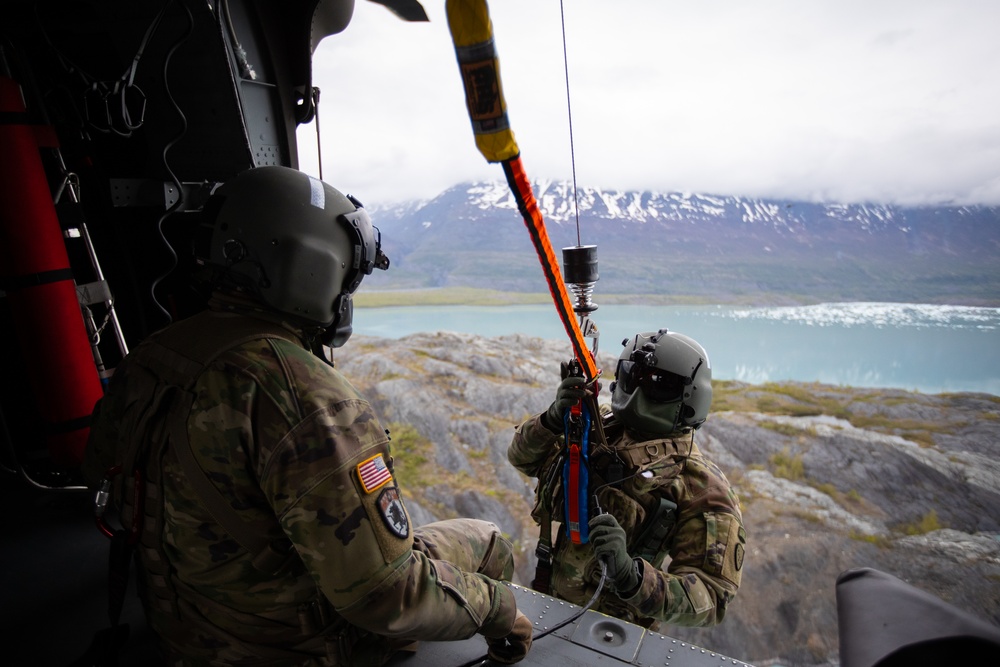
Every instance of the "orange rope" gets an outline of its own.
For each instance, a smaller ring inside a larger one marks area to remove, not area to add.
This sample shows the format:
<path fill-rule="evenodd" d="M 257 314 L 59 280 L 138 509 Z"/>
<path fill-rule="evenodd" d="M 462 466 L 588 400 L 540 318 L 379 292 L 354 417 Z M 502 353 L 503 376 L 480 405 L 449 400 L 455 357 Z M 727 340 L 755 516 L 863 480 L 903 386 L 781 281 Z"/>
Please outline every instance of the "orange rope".
<path fill-rule="evenodd" d="M 576 357 L 581 364 L 588 381 L 596 378 L 598 372 L 592 355 L 581 331 L 561 274 L 558 263 L 545 227 L 544 220 L 523 167 L 523 164 L 519 155 L 502 163 L 507 180 L 514 194 L 526 226 L 530 234 L 557 311 L 571 340 Z"/>

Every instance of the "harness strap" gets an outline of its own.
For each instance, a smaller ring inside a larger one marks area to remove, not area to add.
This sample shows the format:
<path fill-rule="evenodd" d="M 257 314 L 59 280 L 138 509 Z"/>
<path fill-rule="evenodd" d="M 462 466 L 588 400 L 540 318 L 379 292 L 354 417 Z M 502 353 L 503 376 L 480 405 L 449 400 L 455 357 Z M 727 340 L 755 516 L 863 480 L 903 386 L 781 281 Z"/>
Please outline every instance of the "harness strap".
<path fill-rule="evenodd" d="M 537 506 L 536 515 L 539 526 L 539 533 L 535 553 L 537 560 L 535 578 L 532 583 L 532 588 L 539 592 L 551 594 L 551 580 L 553 543 L 552 538 L 552 522 L 553 500 L 555 493 L 555 485 L 560 481 L 565 452 L 561 451 L 556 457 L 544 473 L 544 479 L 539 479 L 537 494 Z"/>
<path fill-rule="evenodd" d="M 633 547 L 633 555 L 650 562 L 654 560 L 664 540 L 673 528 L 676 522 L 676 514 L 677 504 L 671 500 L 661 497 L 657 508 L 647 520 L 638 537 Z"/>
<path fill-rule="evenodd" d="M 551 594 L 552 552 L 551 525 L 551 513 L 546 509 L 542 513 L 539 525 L 539 535 L 536 546 L 535 554 L 537 559 L 535 575 L 531 587 L 538 592 L 546 594 Z"/>

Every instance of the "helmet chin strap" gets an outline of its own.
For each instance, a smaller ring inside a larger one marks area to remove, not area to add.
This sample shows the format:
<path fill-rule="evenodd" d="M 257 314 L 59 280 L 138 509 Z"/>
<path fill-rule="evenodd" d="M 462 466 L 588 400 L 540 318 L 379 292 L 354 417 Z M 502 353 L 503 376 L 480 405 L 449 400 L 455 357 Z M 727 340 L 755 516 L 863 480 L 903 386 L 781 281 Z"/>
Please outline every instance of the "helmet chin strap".
<path fill-rule="evenodd" d="M 321 335 L 321 339 L 324 345 L 334 348 L 343 346 L 353 333 L 353 302 L 352 295 L 347 292 L 341 292 L 335 300 L 333 305 L 334 319 L 330 326 L 326 327 Z"/>
<path fill-rule="evenodd" d="M 667 438 L 672 438 L 679 435 L 683 435 L 693 430 L 688 427 L 676 427 L 668 433 L 661 433 L 657 434 L 643 431 L 626 426 L 625 429 L 634 438 L 639 441 Z"/>

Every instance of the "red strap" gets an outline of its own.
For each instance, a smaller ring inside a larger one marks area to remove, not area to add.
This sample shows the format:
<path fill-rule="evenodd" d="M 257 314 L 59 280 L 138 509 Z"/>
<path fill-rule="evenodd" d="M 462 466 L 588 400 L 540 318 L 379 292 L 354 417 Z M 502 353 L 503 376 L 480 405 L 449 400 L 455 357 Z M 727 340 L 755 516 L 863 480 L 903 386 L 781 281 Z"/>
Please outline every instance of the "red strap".
<path fill-rule="evenodd" d="M 579 444 L 573 443 L 569 448 L 568 506 L 569 532 L 573 544 L 581 544 L 580 525 L 580 517 L 579 496 L 580 448 Z"/>

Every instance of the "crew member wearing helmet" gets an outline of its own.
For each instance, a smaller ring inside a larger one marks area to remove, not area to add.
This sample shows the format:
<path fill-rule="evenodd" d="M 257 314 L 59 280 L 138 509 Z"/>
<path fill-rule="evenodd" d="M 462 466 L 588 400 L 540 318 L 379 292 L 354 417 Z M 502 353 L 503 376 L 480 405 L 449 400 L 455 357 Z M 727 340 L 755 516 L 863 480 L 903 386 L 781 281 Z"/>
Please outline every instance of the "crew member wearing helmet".
<path fill-rule="evenodd" d="M 549 410 L 517 426 L 507 459 L 523 473 L 539 479 L 533 516 L 541 526 L 538 575 L 534 587 L 548 587 L 551 594 L 582 606 L 592 598 L 600 578 L 599 560 L 607 564 L 607 583 L 595 605 L 596 610 L 654 629 L 663 623 L 685 626 L 708 626 L 721 622 L 740 585 L 746 539 L 738 499 L 722 471 L 698 450 L 693 435 L 706 419 L 712 395 L 710 362 L 703 347 L 687 336 L 663 329 L 626 339 L 617 365 L 610 409 L 603 405 L 601 418 L 606 444 L 591 435 L 588 470 L 591 494 L 598 500 L 592 508 L 587 539 L 570 540 L 563 525 L 550 552 L 552 523 L 562 521 L 565 504 L 563 476 L 565 411 L 587 395 L 584 377 L 565 377 Z"/>
<path fill-rule="evenodd" d="M 394 470 L 388 434 L 363 396 L 327 361 L 326 348 L 342 346 L 352 333 L 352 296 L 366 274 L 389 267 L 378 234 L 358 201 L 299 171 L 277 166 L 250 169 L 219 188 L 205 205 L 206 232 L 200 262 L 216 286 L 207 310 L 155 333 L 134 349 L 118 367 L 105 398 L 97 405 L 84 471 L 96 485 L 104 475 L 124 527 L 114 534 L 126 553 L 136 550 L 142 572 L 140 592 L 150 624 L 159 636 L 169 664 L 256 665 L 381 665 L 396 651 L 420 640 L 453 640 L 483 634 L 492 659 L 509 664 L 523 659 L 531 643 L 531 627 L 505 583 L 513 573 L 511 546 L 493 523 L 462 518 L 413 528 Z"/>

